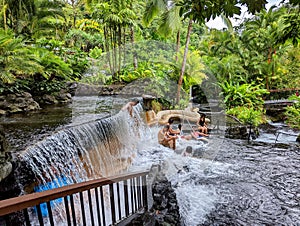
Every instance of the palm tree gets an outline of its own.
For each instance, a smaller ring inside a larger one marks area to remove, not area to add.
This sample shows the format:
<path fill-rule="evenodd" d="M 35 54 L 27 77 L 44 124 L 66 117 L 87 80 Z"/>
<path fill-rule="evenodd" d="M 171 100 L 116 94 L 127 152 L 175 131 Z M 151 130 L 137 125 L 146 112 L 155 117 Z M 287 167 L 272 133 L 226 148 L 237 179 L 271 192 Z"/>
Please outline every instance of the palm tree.
<path fill-rule="evenodd" d="M 300 4 L 298 1 L 298 5 L 294 8 L 288 10 L 288 14 L 284 15 L 282 19 L 276 39 L 278 44 L 283 43 L 284 43 L 289 40 L 291 40 L 294 46 L 297 46 L 299 42 L 300 36 Z M 296 6 L 296 2 L 295 0 L 295 4 Z"/>
<path fill-rule="evenodd" d="M 243 42 L 247 45 L 250 50 L 253 50 L 253 53 L 257 53 L 257 52 L 261 54 L 265 57 L 264 61 L 259 63 L 263 66 L 263 71 L 265 71 L 265 84 L 267 89 L 271 88 L 270 87 L 269 80 L 269 75 L 271 70 L 271 76 L 274 77 L 275 68 L 275 63 L 272 57 L 276 54 L 276 50 L 279 45 L 275 43 L 277 42 L 276 39 L 278 37 L 279 25 L 280 18 L 281 18 L 285 11 L 285 9 L 281 8 L 277 10 L 273 10 L 277 7 L 273 5 L 268 11 L 264 10 L 255 15 L 255 19 L 250 21 L 246 22 L 244 31 L 242 34 L 242 38 Z"/>
<path fill-rule="evenodd" d="M 180 47 L 180 32 L 181 22 L 182 18 L 179 15 L 180 11 L 180 7 L 177 5 L 178 1 L 155 0 L 151 0 L 146 3 L 146 8 L 143 15 L 143 21 L 146 26 L 147 26 L 153 21 L 155 17 L 159 16 L 160 18 L 159 22 L 158 23 L 158 30 L 157 28 L 158 33 L 164 37 L 168 37 L 176 32 L 176 62 L 178 59 L 178 54 Z"/>
<path fill-rule="evenodd" d="M 13 83 L 18 76 L 31 76 L 37 73 L 42 72 L 43 68 L 37 61 L 36 56 L 32 52 L 31 48 L 24 45 L 23 41 L 19 38 L 14 38 L 13 34 L 0 30 L 0 56 L 1 54 L 0 61 L 0 80 L 4 83 Z"/>
<path fill-rule="evenodd" d="M 29 22 L 29 34 L 37 38 L 44 36 L 54 36 L 58 39 L 64 36 L 65 31 L 67 31 L 66 26 L 68 24 L 66 20 L 66 12 L 61 9 L 67 8 L 68 5 L 65 5 L 64 3 L 57 1 L 39 0 L 34 1 L 37 9 L 35 14 Z"/>
<path fill-rule="evenodd" d="M 211 1 L 201 0 L 186 0 L 176 4 L 181 7 L 180 9 L 180 14 L 183 18 L 188 20 L 188 28 L 185 45 L 185 49 L 184 56 L 180 73 L 176 98 L 178 104 L 180 97 L 180 92 L 183 78 L 185 70 L 186 59 L 187 55 L 189 42 L 192 29 L 192 24 L 195 22 L 200 24 L 204 24 L 206 20 L 210 19 L 223 14 L 226 17 L 231 17 L 235 14 L 240 14 L 240 8 L 236 3 L 240 3 L 243 5 L 247 5 L 248 11 L 252 13 L 259 10 L 265 6 L 265 2 L 261 2 L 261 4 L 256 4 L 258 3 L 253 1 L 247 0 L 240 0 L 236 1 L 226 0 Z"/>
<path fill-rule="evenodd" d="M 105 50 L 107 54 L 107 58 L 114 82 L 118 80 L 118 74 L 120 70 L 122 57 L 121 46 L 125 45 L 126 37 L 127 33 L 129 33 L 131 42 L 135 41 L 134 40 L 134 35 L 133 28 L 131 28 L 135 26 L 134 20 L 136 19 L 136 13 L 132 10 L 134 1 L 123 1 L 121 0 L 105 1 L 98 0 L 100 1 L 95 1 L 92 13 L 94 19 L 98 21 L 103 24 L 104 35 L 105 43 Z M 119 48 L 119 51 L 116 50 Z"/>
<path fill-rule="evenodd" d="M 30 21 L 35 14 L 36 12 L 36 7 L 34 1 L 35 0 L 2 0 L 2 5 L 3 9 L 0 11 L 3 11 L 4 21 L 4 28 L 9 28 L 13 30 L 16 34 L 25 33 L 24 28 L 25 30 L 28 21 Z"/>

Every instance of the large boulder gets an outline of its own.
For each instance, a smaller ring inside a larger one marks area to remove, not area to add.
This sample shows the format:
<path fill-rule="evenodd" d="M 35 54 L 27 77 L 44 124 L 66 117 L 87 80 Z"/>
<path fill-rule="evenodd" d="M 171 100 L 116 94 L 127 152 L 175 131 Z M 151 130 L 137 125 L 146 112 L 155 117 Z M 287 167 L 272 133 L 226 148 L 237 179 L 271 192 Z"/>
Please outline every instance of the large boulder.
<path fill-rule="evenodd" d="M 25 112 L 35 110 L 39 110 L 40 108 L 39 104 L 33 99 L 31 94 L 27 92 L 23 92 L 21 93 L 13 94 L 9 94 L 0 96 L 0 115 L 10 114 L 17 113 Z"/>
<path fill-rule="evenodd" d="M 0 127 L 0 182 L 8 176 L 12 171 L 12 165 L 10 162 L 9 156 L 6 154 L 7 148 L 7 144 L 3 127 L 1 125 Z"/>

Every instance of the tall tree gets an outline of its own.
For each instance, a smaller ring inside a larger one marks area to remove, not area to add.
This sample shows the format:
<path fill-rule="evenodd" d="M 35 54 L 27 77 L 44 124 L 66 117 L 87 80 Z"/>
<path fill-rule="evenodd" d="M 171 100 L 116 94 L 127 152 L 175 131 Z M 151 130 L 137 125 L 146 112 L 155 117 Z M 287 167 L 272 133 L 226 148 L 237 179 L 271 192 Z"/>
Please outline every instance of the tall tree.
<path fill-rule="evenodd" d="M 278 44 L 276 44 L 276 39 L 279 29 L 279 24 L 281 16 L 285 13 L 285 8 L 276 9 L 276 6 L 272 6 L 268 11 L 263 10 L 256 14 L 254 19 L 245 23 L 245 29 L 242 35 L 242 39 L 245 44 L 247 44 L 248 48 L 254 51 L 253 53 L 257 52 L 262 54 L 265 58 L 265 62 L 260 62 L 261 65 L 267 65 L 263 67 L 262 73 L 265 74 L 265 84 L 267 89 L 271 88 L 269 82 L 270 84 L 269 78 L 270 76 L 274 77 L 275 69 L 275 65 L 274 56 L 276 55 L 276 51 L 278 47 Z"/>
<path fill-rule="evenodd" d="M 100 0 L 98 1 L 93 1 L 94 6 L 92 12 L 93 10 L 93 18 L 102 23 L 104 28 L 105 48 L 110 69 L 114 81 L 118 81 L 118 74 L 120 70 L 121 65 L 121 61 L 122 54 L 120 49 L 122 45 L 125 45 L 124 40 L 126 41 L 125 35 L 131 35 L 130 41 L 134 40 L 132 26 L 134 26 L 134 21 L 136 18 L 136 13 L 132 10 L 134 1 L 128 0 L 130 1 L 115 0 L 111 1 L 103 0 L 105 1 Z M 119 51 L 116 50 L 119 48 Z"/>
<path fill-rule="evenodd" d="M 34 1 L 35 0 L 3 0 L 1 3 L 1 7 L 4 18 L 4 25 L 3 23 L 4 28 L 9 28 L 13 30 L 16 34 L 23 33 L 24 25 L 25 23 L 26 25 L 28 20 L 29 22 L 35 14 L 36 12 L 36 7 Z"/>
<path fill-rule="evenodd" d="M 235 14 L 240 14 L 240 8 L 237 4 L 245 5 L 248 7 L 248 11 L 252 13 L 261 9 L 265 6 L 266 0 L 258 0 L 254 1 L 246 0 L 234 0 L 236 1 L 228 0 L 219 0 L 215 1 L 205 0 L 186 0 L 176 4 L 181 7 L 180 10 L 180 15 L 185 19 L 189 19 L 188 28 L 185 45 L 185 51 L 179 78 L 176 98 L 176 102 L 179 103 L 181 87 L 184 74 L 185 70 L 186 59 L 190 37 L 192 29 L 192 25 L 195 21 L 197 23 L 204 24 L 206 20 L 213 19 L 217 16 L 223 15 L 226 17 L 231 17 Z"/>
<path fill-rule="evenodd" d="M 147 3 L 145 11 L 143 15 L 143 21 L 146 26 L 148 26 L 154 19 L 154 18 L 158 16 L 160 18 L 158 22 L 158 28 L 157 30 L 159 34 L 165 37 L 168 37 L 175 33 L 176 33 L 176 62 L 178 58 L 178 54 L 180 46 L 180 32 L 181 22 L 182 18 L 179 16 L 180 8 L 177 4 L 179 1 L 154 0 L 151 0 L 147 2 Z"/>

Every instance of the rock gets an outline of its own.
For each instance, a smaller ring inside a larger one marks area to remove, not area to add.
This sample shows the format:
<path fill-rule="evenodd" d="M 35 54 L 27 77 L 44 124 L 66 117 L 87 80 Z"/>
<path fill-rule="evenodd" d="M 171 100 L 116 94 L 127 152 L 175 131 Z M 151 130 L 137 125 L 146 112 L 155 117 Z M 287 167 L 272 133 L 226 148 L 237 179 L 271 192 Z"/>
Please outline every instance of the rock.
<path fill-rule="evenodd" d="M 14 94 L 8 94 L 6 100 L 9 102 L 14 102 L 16 98 L 16 95 Z"/>
<path fill-rule="evenodd" d="M 7 144 L 5 136 L 5 134 L 4 130 L 2 126 L 0 126 L 0 155 L 4 153 L 7 149 Z"/>
<path fill-rule="evenodd" d="M 2 110 L 8 109 L 8 107 L 9 103 L 5 100 L 1 101 L 0 102 L 0 109 L 4 109 Z"/>
<path fill-rule="evenodd" d="M 54 96 L 48 94 L 44 94 L 42 97 L 42 100 L 44 104 L 57 104 L 58 102 Z"/>
<path fill-rule="evenodd" d="M 296 140 L 296 141 L 300 143 L 300 134 L 299 134 Z"/>
<path fill-rule="evenodd" d="M 22 97 L 17 97 L 15 101 L 15 105 L 20 108 L 25 108 L 27 106 L 26 99 Z"/>
<path fill-rule="evenodd" d="M 56 95 L 55 96 L 56 100 L 60 103 L 70 103 L 72 101 L 72 97 L 70 93 L 68 93 L 64 90 L 62 90 Z"/>
<path fill-rule="evenodd" d="M 39 104 L 35 101 L 32 101 L 31 103 L 26 106 L 27 107 L 23 109 L 26 111 L 28 111 L 39 110 L 40 108 Z"/>
<path fill-rule="evenodd" d="M 104 85 L 92 85 L 79 83 L 77 84 L 77 88 L 75 94 L 75 95 L 80 96 L 101 95 L 99 96 L 106 95 L 118 95 L 122 89 L 123 89 L 124 85 L 108 85 L 110 86 Z"/>
<path fill-rule="evenodd" d="M 235 127 L 230 127 L 226 128 L 225 135 L 225 137 L 233 139 L 246 139 L 248 138 L 247 127 L 245 126 L 233 126 Z"/>
<path fill-rule="evenodd" d="M 77 88 L 78 87 L 78 83 L 74 82 L 69 82 L 66 84 L 67 86 L 68 91 L 66 91 L 72 95 L 70 96 L 74 96 Z"/>
<path fill-rule="evenodd" d="M 26 100 L 31 99 L 32 99 L 32 95 L 30 93 L 26 92 L 22 92 L 22 95 Z"/>
<path fill-rule="evenodd" d="M 180 226 L 180 219 L 179 208 L 176 197 L 176 194 L 170 183 L 162 172 L 158 172 L 158 174 L 154 175 L 155 168 L 152 172 L 152 169 L 149 174 L 149 177 L 154 179 L 152 183 L 152 193 L 153 203 L 152 208 L 148 211 L 140 215 L 136 218 L 126 225 L 131 226 L 143 225 L 152 226 Z"/>
<path fill-rule="evenodd" d="M 0 181 L 1 181 L 9 175 L 12 171 L 12 164 L 9 162 L 5 162 L 7 163 L 0 164 Z"/>
<path fill-rule="evenodd" d="M 34 101 L 30 93 L 26 92 L 21 92 L 23 93 L 11 94 L 6 95 L 6 96 L 5 100 L 1 100 L 4 98 L 0 98 L 0 115 L 18 113 L 24 112 L 28 111 L 41 109 L 38 103 Z"/>
<path fill-rule="evenodd" d="M 9 112 L 10 113 L 17 113 L 22 112 L 22 109 L 20 108 L 15 104 L 11 104 L 8 106 Z"/>

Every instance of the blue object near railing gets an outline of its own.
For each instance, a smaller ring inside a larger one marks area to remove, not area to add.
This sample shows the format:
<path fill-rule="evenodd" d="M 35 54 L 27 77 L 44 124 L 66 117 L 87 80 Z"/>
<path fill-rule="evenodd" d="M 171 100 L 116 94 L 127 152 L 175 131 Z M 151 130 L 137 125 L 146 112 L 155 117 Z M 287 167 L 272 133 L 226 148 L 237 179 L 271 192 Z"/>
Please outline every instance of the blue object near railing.
<path fill-rule="evenodd" d="M 34 187 L 34 191 L 37 192 L 41 192 L 64 186 L 67 185 L 68 185 L 68 181 L 66 177 L 64 176 L 58 176 L 55 180 L 45 183 L 47 184 L 42 184 Z M 49 215 L 46 203 L 41 203 L 40 206 L 42 214 L 43 217 L 47 217 Z M 63 202 L 63 198 L 60 198 L 50 201 L 50 206 L 53 207 L 58 204 Z M 38 208 L 34 207 L 34 210 L 37 214 L 37 209 Z"/>

